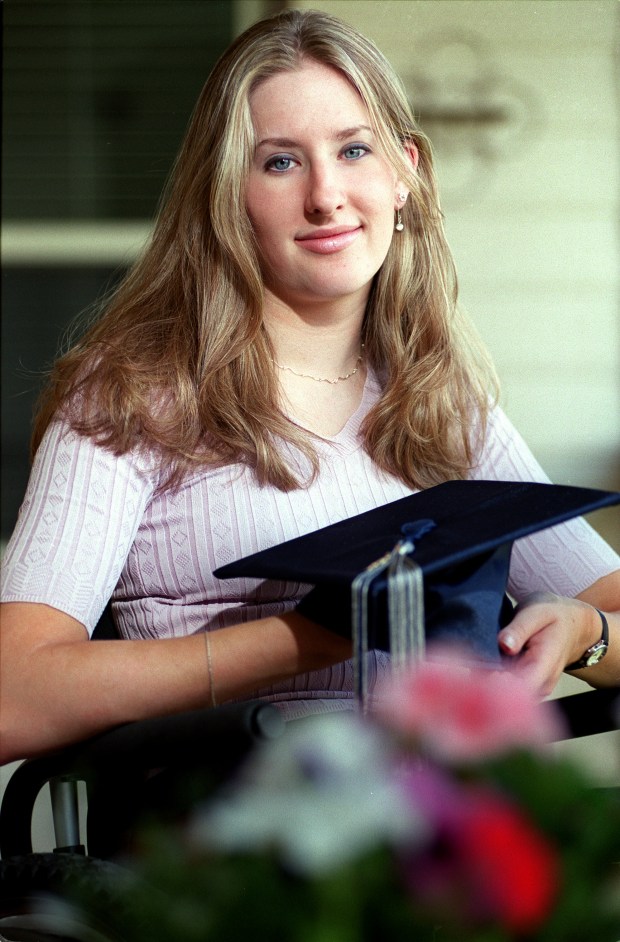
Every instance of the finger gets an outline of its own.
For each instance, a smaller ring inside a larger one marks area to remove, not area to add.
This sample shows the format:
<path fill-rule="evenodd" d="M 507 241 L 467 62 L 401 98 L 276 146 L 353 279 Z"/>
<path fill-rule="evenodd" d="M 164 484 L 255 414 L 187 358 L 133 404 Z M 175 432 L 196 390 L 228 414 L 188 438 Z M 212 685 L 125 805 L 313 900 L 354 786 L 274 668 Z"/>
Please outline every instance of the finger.
<path fill-rule="evenodd" d="M 554 615 L 540 605 L 519 608 L 511 622 L 498 633 L 498 642 L 503 653 L 512 656 L 520 654 L 531 639 L 555 620 Z"/>
<path fill-rule="evenodd" d="M 557 632 L 553 630 L 557 623 L 554 617 L 538 618 L 535 613 L 533 619 L 528 612 L 527 622 L 522 618 L 516 627 L 516 634 L 519 639 L 513 656 L 507 662 L 507 667 L 541 696 L 546 696 L 553 691 L 561 675 L 564 663 L 561 655 L 562 647 L 558 645 Z"/>

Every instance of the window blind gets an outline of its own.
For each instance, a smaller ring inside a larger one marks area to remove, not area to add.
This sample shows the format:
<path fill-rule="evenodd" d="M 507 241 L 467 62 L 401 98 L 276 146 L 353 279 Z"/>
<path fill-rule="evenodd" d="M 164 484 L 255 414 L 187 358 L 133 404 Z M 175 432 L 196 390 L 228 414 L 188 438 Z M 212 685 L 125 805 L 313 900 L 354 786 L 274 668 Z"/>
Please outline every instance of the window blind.
<path fill-rule="evenodd" d="M 224 0 L 9 0 L 4 7 L 4 51 L 3 214 L 6 219 L 122 219 L 151 218 L 202 84 L 219 54 L 232 39 L 232 3 Z"/>

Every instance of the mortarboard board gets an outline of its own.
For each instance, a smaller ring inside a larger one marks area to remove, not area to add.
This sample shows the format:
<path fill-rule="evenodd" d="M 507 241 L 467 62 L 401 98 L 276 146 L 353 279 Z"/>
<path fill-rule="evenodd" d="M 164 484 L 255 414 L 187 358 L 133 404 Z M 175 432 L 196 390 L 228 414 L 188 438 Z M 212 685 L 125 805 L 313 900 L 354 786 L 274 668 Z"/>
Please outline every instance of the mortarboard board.
<path fill-rule="evenodd" d="M 587 512 L 620 502 L 620 493 L 559 485 L 524 482 L 472 481 L 449 481 L 298 537 L 218 568 L 214 574 L 222 579 L 244 576 L 302 582 L 316 586 L 299 604 L 299 611 L 328 628 L 353 638 L 359 696 L 365 697 L 364 655 L 370 646 L 389 650 L 397 663 L 402 663 L 416 651 L 423 652 L 425 636 L 436 640 L 458 639 L 480 657 L 498 662 L 500 658 L 496 637 L 498 630 L 511 619 L 512 609 L 506 590 L 512 541 Z"/>

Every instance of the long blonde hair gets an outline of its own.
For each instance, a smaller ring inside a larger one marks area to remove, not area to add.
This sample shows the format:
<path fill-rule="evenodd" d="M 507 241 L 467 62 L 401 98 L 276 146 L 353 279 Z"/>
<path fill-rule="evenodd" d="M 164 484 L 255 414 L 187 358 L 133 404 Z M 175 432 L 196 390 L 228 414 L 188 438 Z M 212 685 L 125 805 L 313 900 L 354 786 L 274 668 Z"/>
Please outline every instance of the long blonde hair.
<path fill-rule="evenodd" d="M 363 327 L 367 359 L 382 379 L 383 393 L 362 426 L 365 448 L 378 466 L 417 488 L 467 474 L 477 446 L 471 430 L 485 420 L 492 383 L 492 370 L 472 331 L 458 312 L 456 276 L 444 233 L 429 142 L 416 125 L 402 85 L 379 50 L 353 28 L 322 12 L 290 10 L 258 23 L 241 35 L 221 57 L 203 88 L 161 204 L 151 242 L 108 303 L 102 317 L 54 367 L 35 422 L 32 447 L 36 447 L 53 416 L 63 413 L 77 431 L 120 454 L 139 447 L 157 453 L 168 485 L 177 484 L 189 470 L 211 463 L 243 462 L 253 469 L 259 482 L 290 490 L 303 484 L 287 460 L 282 441 L 298 447 L 318 471 L 312 436 L 295 426 L 281 411 L 272 352 L 262 319 L 263 289 L 258 253 L 245 205 L 244 190 L 255 145 L 248 97 L 257 84 L 276 73 L 299 68 L 302 60 L 314 60 L 340 70 L 361 96 L 382 149 L 411 193 L 403 212 L 404 231 L 393 241 L 371 289 Z M 416 171 L 406 153 L 407 144 L 416 145 L 420 160 Z"/>

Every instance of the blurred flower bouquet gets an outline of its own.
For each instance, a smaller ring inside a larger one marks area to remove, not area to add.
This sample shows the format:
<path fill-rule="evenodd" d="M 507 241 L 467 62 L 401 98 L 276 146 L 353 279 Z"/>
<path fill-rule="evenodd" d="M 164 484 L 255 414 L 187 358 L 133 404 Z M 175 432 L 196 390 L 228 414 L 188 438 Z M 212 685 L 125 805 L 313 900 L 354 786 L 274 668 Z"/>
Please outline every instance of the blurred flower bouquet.
<path fill-rule="evenodd" d="M 620 800 L 617 792 L 596 789 L 573 764 L 557 757 L 547 744 L 559 734 L 559 720 L 551 703 L 536 703 L 512 675 L 481 670 L 441 655 L 391 683 L 368 717 L 344 713 L 323 715 L 291 724 L 284 736 L 255 750 L 240 777 L 181 829 L 155 831 L 147 835 L 118 911 L 120 935 L 132 942 L 220 942 L 239 939 L 296 942 L 383 942 L 397 938 L 439 942 L 618 942 L 620 938 Z"/>

